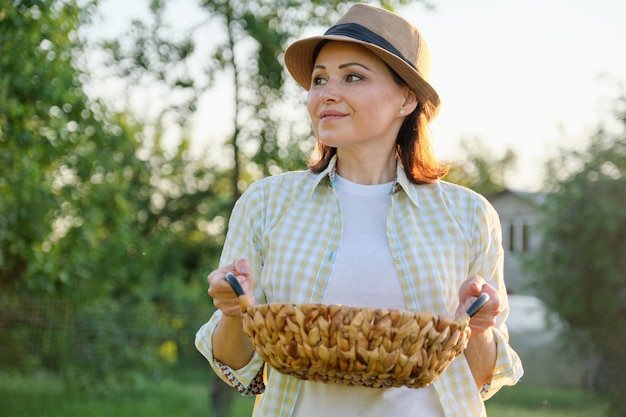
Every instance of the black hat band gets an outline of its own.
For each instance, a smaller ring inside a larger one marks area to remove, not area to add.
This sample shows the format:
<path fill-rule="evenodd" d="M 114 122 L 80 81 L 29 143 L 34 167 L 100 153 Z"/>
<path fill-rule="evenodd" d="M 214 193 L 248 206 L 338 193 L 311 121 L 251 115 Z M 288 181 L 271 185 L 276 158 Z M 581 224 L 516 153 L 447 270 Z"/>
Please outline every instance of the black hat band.
<path fill-rule="evenodd" d="M 416 65 L 402 55 L 403 54 L 384 38 L 365 27 L 359 24 L 353 23 L 348 23 L 344 24 L 340 24 L 332 27 L 325 32 L 324 36 L 329 35 L 336 35 L 349 37 L 360 41 L 375 45 L 399 57 L 414 69 L 416 69 Z M 316 48 L 313 55 L 314 61 L 317 56 L 321 47 L 326 43 L 322 41 Z"/>

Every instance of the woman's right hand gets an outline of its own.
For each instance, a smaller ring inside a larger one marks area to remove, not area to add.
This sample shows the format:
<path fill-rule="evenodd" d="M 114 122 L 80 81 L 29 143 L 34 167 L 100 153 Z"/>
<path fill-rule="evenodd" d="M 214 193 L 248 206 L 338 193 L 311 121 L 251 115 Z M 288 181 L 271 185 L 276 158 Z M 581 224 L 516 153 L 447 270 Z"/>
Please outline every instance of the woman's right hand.
<path fill-rule="evenodd" d="M 208 294 L 213 300 L 215 307 L 222 311 L 222 315 L 230 317 L 240 317 L 241 309 L 238 296 L 235 293 L 230 285 L 225 278 L 227 273 L 233 273 L 241 285 L 246 295 L 252 298 L 252 284 L 254 277 L 249 262 L 244 258 L 240 258 L 233 263 L 222 267 L 211 272 L 207 278 L 209 283 Z M 250 300 L 252 305 L 254 300 Z"/>
<path fill-rule="evenodd" d="M 246 259 L 241 258 L 229 265 L 224 266 L 210 273 L 208 277 L 209 286 L 208 293 L 213 299 L 214 304 L 223 314 L 212 336 L 213 354 L 215 359 L 235 370 L 240 369 L 248 363 L 253 355 L 254 349 L 250 341 L 243 331 L 241 315 L 241 309 L 238 297 L 226 279 L 226 274 L 230 272 L 234 274 L 246 294 L 252 298 L 252 288 L 253 276 L 252 269 Z"/>

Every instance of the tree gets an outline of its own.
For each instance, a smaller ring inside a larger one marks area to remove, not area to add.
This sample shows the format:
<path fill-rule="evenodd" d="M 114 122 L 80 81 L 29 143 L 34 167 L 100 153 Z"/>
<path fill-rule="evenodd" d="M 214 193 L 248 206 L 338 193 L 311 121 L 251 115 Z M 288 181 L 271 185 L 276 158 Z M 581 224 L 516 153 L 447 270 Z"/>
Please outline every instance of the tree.
<path fill-rule="evenodd" d="M 502 191 L 506 188 L 505 181 L 506 172 L 514 166 L 517 158 L 513 150 L 507 149 L 501 157 L 496 156 L 477 139 L 461 141 L 461 148 L 466 154 L 463 160 L 453 163 L 448 173 L 445 178 L 448 181 L 462 185 L 472 189 L 484 195 L 489 195 Z"/>
<path fill-rule="evenodd" d="M 167 242 L 166 232 L 173 221 L 190 222 L 181 211 L 183 206 L 196 208 L 197 204 L 171 201 L 192 194 L 212 195 L 209 184 L 215 177 L 210 170 L 193 163 L 186 157 L 184 140 L 177 155 L 169 156 L 158 146 L 144 150 L 142 127 L 129 115 L 111 114 L 103 104 L 89 99 L 84 92 L 83 82 L 88 76 L 78 68 L 83 46 L 77 32 L 94 10 L 92 3 L 78 5 L 76 1 L 15 1 L 15 6 L 2 9 L 0 129 L 0 187 L 3 197 L 0 201 L 3 226 L 0 230 L 0 289 L 49 294 L 73 292 L 95 298 L 125 292 L 124 280 L 155 274 L 147 265 L 157 265 L 160 251 L 148 250 L 148 243 L 161 239 L 157 247 Z M 104 283 L 101 277 L 108 269 L 111 278 Z M 143 253 L 146 261 L 138 262 L 133 257 Z M 125 270 L 112 272 L 111 266 Z"/>
<path fill-rule="evenodd" d="M 82 17 L 76 2 L 16 1 L 9 5 L 5 3 L 0 7 L 0 191 L 0 212 L 2 216 L 0 231 L 0 290 L 14 285 L 24 278 L 38 253 L 44 240 L 52 233 L 52 223 L 45 221 L 33 222 L 33 219 L 49 219 L 48 213 L 62 209 L 49 185 L 46 176 L 57 167 L 67 151 L 75 146 L 82 146 L 76 139 L 95 133 L 82 122 L 92 116 L 81 90 L 77 88 L 80 74 L 73 67 L 76 47 L 72 37 Z"/>
<path fill-rule="evenodd" d="M 626 249 L 626 113 L 625 108 L 626 98 L 622 97 L 616 104 L 617 131 L 602 126 L 591 139 L 588 148 L 582 151 L 566 151 L 548 163 L 547 197 L 540 229 L 544 240 L 528 266 L 536 278 L 535 283 L 538 294 L 568 325 L 563 334 L 566 341 L 580 348 L 588 356 L 597 358 L 599 365 L 595 379 L 596 388 L 610 399 L 614 416 L 626 416 L 626 399 L 622 393 L 626 382 Z"/>
<path fill-rule="evenodd" d="M 200 23 L 173 31 L 165 22 L 164 15 L 166 8 L 173 3 L 163 0 L 153 0 L 150 4 L 151 14 L 150 23 L 135 21 L 129 34 L 130 42 L 115 40 L 104 43 L 120 70 L 115 74 L 134 80 L 128 85 L 158 84 L 168 97 L 192 97 L 191 101 L 164 110 L 158 114 L 173 113 L 176 120 L 190 119 L 189 115 L 195 113 L 197 100 L 210 88 L 219 76 L 221 81 L 232 80 L 234 115 L 232 122 L 232 134 L 224 143 L 230 153 L 231 204 L 239 197 L 241 190 L 254 179 L 292 169 L 303 169 L 314 144 L 310 127 L 301 102 L 301 91 L 294 93 L 285 82 L 282 53 L 289 42 L 300 36 L 305 29 L 320 25 L 326 26 L 349 6 L 338 1 L 266 0 L 251 2 L 243 0 L 202 0 L 199 5 Z M 183 67 L 189 68 L 194 62 L 202 67 L 198 76 L 181 81 L 171 74 L 190 74 L 194 71 L 181 71 Z M 207 43 L 208 26 L 213 42 L 208 56 L 198 56 L 201 52 L 196 40 Z M 390 0 L 380 2 L 383 7 L 391 9 L 412 0 Z M 164 120 L 152 120 L 158 125 Z"/>
<path fill-rule="evenodd" d="M 103 381 L 118 382 L 133 372 L 145 370 L 158 362 L 157 347 L 166 337 L 175 339 L 196 329 L 199 323 L 184 322 L 175 328 L 160 325 L 181 309 L 199 307 L 204 283 L 197 275 L 216 262 L 224 228 L 220 216 L 226 209 L 222 174 L 190 158 L 185 137 L 173 153 L 160 146 L 161 131 L 154 134 L 155 145 L 144 144 L 144 127 L 130 113 L 116 113 L 85 94 L 85 82 L 90 77 L 80 69 L 84 53 L 80 30 L 94 12 L 95 2 L 41 0 L 0 2 L 0 196 L 0 343 L 4 351 L 14 351 L 18 357 L 0 357 L 4 366 L 21 367 L 33 366 L 68 374 L 68 379 L 86 387 L 84 376 Z M 94 353 L 101 359 L 93 362 Z"/>

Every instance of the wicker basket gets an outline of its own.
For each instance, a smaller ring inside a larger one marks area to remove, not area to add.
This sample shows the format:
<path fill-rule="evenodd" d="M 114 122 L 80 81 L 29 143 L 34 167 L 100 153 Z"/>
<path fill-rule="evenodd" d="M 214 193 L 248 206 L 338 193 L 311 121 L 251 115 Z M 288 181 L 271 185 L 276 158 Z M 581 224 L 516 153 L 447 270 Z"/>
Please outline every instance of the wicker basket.
<path fill-rule="evenodd" d="M 245 296 L 235 277 L 229 274 L 228 279 L 240 299 L 244 329 L 259 355 L 272 367 L 282 373 L 306 380 L 381 388 L 406 386 L 413 388 L 424 387 L 433 382 L 466 347 L 470 333 L 469 323 L 470 315 L 465 313 L 457 321 L 427 312 L 414 312 L 391 309 L 360 308 L 341 305 L 307 304 L 296 305 L 279 303 L 256 305 L 250 305 L 250 297 Z M 487 301 L 482 297 L 467 312 L 473 314 Z"/>

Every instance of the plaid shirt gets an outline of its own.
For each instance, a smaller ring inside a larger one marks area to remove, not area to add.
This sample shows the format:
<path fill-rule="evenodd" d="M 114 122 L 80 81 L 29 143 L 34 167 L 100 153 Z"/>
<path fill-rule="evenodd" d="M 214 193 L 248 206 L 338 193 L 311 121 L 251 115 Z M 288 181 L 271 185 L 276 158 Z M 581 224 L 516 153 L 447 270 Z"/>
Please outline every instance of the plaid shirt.
<path fill-rule="evenodd" d="M 446 416 L 486 416 L 483 400 L 490 397 L 503 386 L 516 384 L 523 372 L 520 359 L 508 344 L 508 332 L 504 322 L 508 314 L 508 302 L 502 274 L 503 258 L 500 223 L 496 212 L 483 197 L 465 188 L 442 181 L 426 185 L 416 185 L 409 182 L 403 170 L 398 166 L 396 181 L 390 191 L 392 202 L 387 224 L 389 241 L 408 309 L 416 311 L 432 311 L 441 315 L 454 316 L 458 303 L 458 290 L 462 282 L 470 276 L 479 275 L 499 291 L 501 310 L 494 332 L 497 344 L 497 362 L 490 387 L 481 393 L 476 387 L 469 367 L 463 355 L 459 356 L 434 383 Z M 314 303 L 322 300 L 341 240 L 341 212 L 333 187 L 335 160 L 320 175 L 308 171 L 288 173 L 263 179 L 252 185 L 242 196 L 233 210 L 220 264 L 228 264 L 241 257 L 248 259 L 255 274 L 254 292 L 256 303 Z M 219 309 L 196 334 L 196 346 L 220 377 L 244 395 L 262 395 L 257 401 L 253 416 L 291 417 L 296 402 L 300 381 L 266 367 L 256 352 L 248 365 L 235 371 L 216 361 L 212 353 L 211 336 L 221 316 Z"/>

